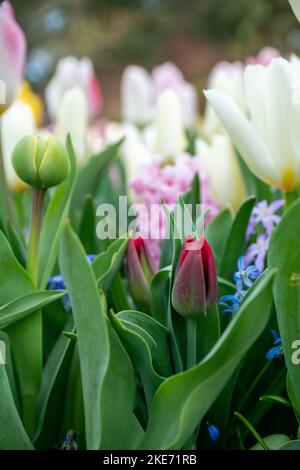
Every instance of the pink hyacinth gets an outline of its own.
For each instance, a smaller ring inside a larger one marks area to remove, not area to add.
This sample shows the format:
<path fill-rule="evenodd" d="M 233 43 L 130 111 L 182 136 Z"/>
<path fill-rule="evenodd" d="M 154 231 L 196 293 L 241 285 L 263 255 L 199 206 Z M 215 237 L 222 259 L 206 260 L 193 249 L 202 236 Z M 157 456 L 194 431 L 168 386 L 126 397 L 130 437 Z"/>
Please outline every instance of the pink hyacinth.
<path fill-rule="evenodd" d="M 135 178 L 129 183 L 129 187 L 133 190 L 137 200 L 145 206 L 142 206 L 136 203 L 136 210 L 138 213 L 137 221 L 143 238 L 147 239 L 148 246 L 157 262 L 159 261 L 160 244 L 165 231 L 167 222 L 165 212 L 161 204 L 162 198 L 171 210 L 182 194 L 189 190 L 193 179 L 196 174 L 200 175 L 202 203 L 206 205 L 205 209 L 209 211 L 206 220 L 208 222 L 215 216 L 218 211 L 218 207 L 213 200 L 209 188 L 207 179 L 203 170 L 203 165 L 200 157 L 197 156 L 193 157 L 187 154 L 183 153 L 176 157 L 174 164 L 169 164 L 164 166 L 160 166 L 160 158 L 157 156 L 152 164 L 145 165 L 141 170 L 139 176 Z M 153 204 L 160 205 L 160 217 L 156 217 L 155 220 L 149 223 L 149 215 Z M 149 231 L 151 227 L 151 235 Z"/>
<path fill-rule="evenodd" d="M 5 89 L 4 96 L 0 96 L 0 106 L 4 104 L 10 105 L 17 95 L 22 81 L 26 52 L 26 42 L 24 34 L 22 30 L 14 18 L 14 13 L 11 4 L 5 0 L 0 6 L 0 81 L 4 83 Z"/>

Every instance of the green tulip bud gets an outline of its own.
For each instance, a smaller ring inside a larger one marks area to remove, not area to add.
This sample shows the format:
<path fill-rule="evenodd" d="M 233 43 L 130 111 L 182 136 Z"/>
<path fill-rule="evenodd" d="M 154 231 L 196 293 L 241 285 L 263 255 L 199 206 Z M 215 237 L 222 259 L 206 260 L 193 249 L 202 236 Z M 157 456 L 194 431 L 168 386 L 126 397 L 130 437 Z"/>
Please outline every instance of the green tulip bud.
<path fill-rule="evenodd" d="M 23 138 L 16 146 L 12 155 L 12 162 L 15 170 L 20 179 L 32 187 L 44 189 L 57 185 L 68 177 L 70 170 L 70 164 L 68 155 L 63 145 L 55 138 L 51 135 L 47 136 L 31 135 Z"/>

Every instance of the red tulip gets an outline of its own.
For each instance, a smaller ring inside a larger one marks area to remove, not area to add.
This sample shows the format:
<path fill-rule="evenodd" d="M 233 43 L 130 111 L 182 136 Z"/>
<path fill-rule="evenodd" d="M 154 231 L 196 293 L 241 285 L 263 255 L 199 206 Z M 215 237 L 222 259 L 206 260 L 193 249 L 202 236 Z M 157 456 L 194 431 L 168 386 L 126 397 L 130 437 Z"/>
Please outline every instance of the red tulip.
<path fill-rule="evenodd" d="M 133 299 L 137 305 L 151 305 L 151 299 L 150 284 L 153 276 L 156 270 L 154 262 L 145 242 L 143 238 L 140 236 L 135 239 L 129 239 L 127 253 L 127 260 L 128 282 L 130 292 Z"/>
<path fill-rule="evenodd" d="M 180 254 L 175 275 L 175 279 L 172 291 L 172 302 L 173 306 L 178 313 L 185 317 L 195 317 L 206 314 L 208 308 L 216 302 L 217 294 L 217 277 L 213 255 L 210 247 L 204 237 L 198 241 L 194 241 L 192 237 L 188 237 L 184 243 Z"/>
<path fill-rule="evenodd" d="M 3 111 L 7 105 L 10 105 L 17 95 L 23 78 L 23 73 L 26 51 L 26 42 L 23 32 L 17 23 L 14 18 L 13 10 L 9 2 L 5 1 L 0 6 L 0 81 L 5 85 L 5 96 L 0 99 L 0 107 Z M 6 102 L 1 102 L 1 100 Z"/>

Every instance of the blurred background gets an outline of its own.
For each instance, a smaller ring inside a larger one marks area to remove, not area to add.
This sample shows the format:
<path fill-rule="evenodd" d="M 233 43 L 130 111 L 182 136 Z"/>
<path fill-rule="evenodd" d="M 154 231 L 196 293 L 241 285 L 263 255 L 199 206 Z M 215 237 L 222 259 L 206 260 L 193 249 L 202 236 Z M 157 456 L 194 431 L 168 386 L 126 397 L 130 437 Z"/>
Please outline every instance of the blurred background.
<path fill-rule="evenodd" d="M 287 0 L 173 0 L 56 0 L 49 1 L 34 0 L 12 0 L 16 15 L 26 34 L 28 42 L 28 61 L 26 69 L 26 77 L 38 92 L 42 93 L 45 85 L 52 74 L 58 59 L 66 55 L 89 56 L 93 60 L 101 85 L 105 100 L 103 114 L 111 118 L 119 118 L 120 80 L 124 67 L 130 63 L 141 65 L 149 69 L 167 60 L 172 60 L 183 72 L 187 79 L 195 85 L 200 93 L 206 82 L 209 71 L 216 62 L 225 59 L 231 61 L 242 60 L 249 55 L 256 55 L 260 48 L 266 45 L 276 47 L 284 54 L 292 50 L 300 54 L 300 29 Z"/>

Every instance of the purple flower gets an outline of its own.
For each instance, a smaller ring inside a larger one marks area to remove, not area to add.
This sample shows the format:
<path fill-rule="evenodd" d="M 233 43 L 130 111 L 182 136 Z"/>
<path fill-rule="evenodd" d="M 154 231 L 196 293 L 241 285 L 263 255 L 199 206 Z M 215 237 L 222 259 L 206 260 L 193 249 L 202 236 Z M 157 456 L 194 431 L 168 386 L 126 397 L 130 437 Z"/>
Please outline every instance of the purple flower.
<path fill-rule="evenodd" d="M 281 221 L 281 217 L 275 213 L 284 205 L 284 202 L 281 198 L 272 202 L 269 206 L 266 200 L 259 202 L 253 209 L 250 219 L 247 231 L 247 240 L 253 234 L 255 233 L 255 228 L 260 222 L 265 229 L 268 236 L 270 235 L 274 227 Z"/>
<path fill-rule="evenodd" d="M 260 273 L 264 270 L 265 258 L 267 253 L 269 241 L 269 236 L 262 234 L 257 237 L 256 242 L 252 243 L 248 248 L 245 255 L 245 260 L 246 266 L 254 262 L 254 264 Z"/>

